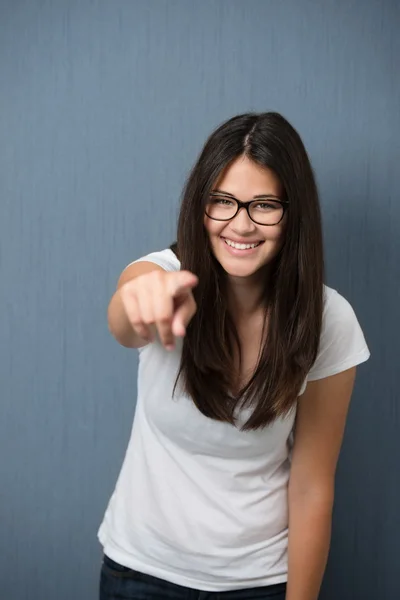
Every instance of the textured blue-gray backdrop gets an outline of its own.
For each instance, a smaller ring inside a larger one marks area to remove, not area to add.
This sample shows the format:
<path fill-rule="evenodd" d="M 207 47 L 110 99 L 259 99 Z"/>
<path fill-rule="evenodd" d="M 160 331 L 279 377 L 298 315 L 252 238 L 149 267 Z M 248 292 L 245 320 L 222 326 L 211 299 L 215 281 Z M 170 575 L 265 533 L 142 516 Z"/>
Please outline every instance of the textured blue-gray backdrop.
<path fill-rule="evenodd" d="M 398 64 L 400 53 L 400 3 L 395 0 L 314 0 L 205 0 L 0 0 L 0 203 L 1 282 L 0 287 L 0 597 L 5 600 L 95 600 L 100 556 L 96 533 L 119 470 L 130 431 L 135 402 L 136 354 L 118 347 L 106 331 L 106 306 L 120 271 L 131 260 L 148 251 L 163 248 L 174 239 L 178 200 L 184 179 L 206 136 L 216 124 L 240 111 L 273 109 L 281 112 L 298 128 L 310 153 L 321 189 L 328 268 L 327 281 L 352 301 L 371 347 L 372 360 L 360 369 L 339 468 L 332 551 L 322 596 L 323 600 L 393 600 L 400 597 L 398 566 L 400 550 L 399 324 L 400 278 L 400 142 L 400 82 Z"/>

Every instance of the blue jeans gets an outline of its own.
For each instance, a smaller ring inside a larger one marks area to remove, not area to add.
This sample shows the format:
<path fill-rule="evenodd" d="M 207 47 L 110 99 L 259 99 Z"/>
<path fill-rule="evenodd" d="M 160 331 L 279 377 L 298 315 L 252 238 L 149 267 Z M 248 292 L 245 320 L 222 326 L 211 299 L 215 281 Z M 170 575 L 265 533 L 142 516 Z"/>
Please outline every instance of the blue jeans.
<path fill-rule="evenodd" d="M 119 564 L 104 556 L 100 580 L 100 600 L 231 600 L 285 600 L 286 583 L 263 587 L 221 592 L 205 592 L 180 586 L 130 569 Z"/>

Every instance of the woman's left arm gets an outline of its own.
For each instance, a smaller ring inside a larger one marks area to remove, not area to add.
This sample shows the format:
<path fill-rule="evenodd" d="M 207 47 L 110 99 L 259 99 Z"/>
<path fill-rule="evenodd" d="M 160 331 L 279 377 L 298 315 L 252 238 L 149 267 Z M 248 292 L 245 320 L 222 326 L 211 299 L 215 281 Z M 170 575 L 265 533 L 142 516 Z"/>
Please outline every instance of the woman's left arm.
<path fill-rule="evenodd" d="M 354 384 L 356 368 L 354 367 L 338 374 L 308 383 L 306 390 L 298 401 L 289 489 L 289 526 L 288 583 L 286 600 L 317 600 L 324 573 L 330 545 L 332 512 L 334 497 L 335 472 L 343 436 L 349 404 Z"/>

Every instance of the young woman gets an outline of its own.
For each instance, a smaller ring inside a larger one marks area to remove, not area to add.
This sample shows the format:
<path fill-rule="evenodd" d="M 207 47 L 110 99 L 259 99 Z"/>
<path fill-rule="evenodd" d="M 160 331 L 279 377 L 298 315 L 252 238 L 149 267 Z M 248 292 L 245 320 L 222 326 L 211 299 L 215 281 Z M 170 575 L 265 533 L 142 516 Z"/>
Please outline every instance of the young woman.
<path fill-rule="evenodd" d="M 318 195 L 310 163 L 299 135 L 283 117 L 275 113 L 239 115 L 220 126 L 209 138 L 185 186 L 178 225 L 177 243 L 168 249 L 150 254 L 124 269 L 108 310 L 109 329 L 121 345 L 139 349 L 138 399 L 132 434 L 118 482 L 98 534 L 104 550 L 100 599 L 234 599 L 317 600 L 329 549 L 335 471 L 357 366 L 370 356 L 364 337 L 351 306 L 340 294 L 323 284 L 323 251 Z"/>

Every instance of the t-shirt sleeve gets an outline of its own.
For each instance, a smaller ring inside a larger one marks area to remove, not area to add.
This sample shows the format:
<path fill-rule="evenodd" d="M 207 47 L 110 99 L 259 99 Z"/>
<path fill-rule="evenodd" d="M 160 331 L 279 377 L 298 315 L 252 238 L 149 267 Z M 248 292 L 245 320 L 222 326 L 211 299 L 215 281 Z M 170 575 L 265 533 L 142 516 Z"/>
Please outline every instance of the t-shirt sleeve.
<path fill-rule="evenodd" d="M 365 362 L 371 356 L 362 330 L 352 307 L 346 299 L 334 290 L 327 288 L 325 302 L 319 351 L 316 360 L 307 377 L 308 381 L 318 380 L 341 372 Z"/>
<path fill-rule="evenodd" d="M 150 253 L 134 261 L 129 264 L 133 264 L 139 262 L 151 262 L 159 266 L 163 269 L 170 272 L 176 271 L 180 271 L 180 263 L 177 257 L 173 251 L 169 249 L 151 253 Z"/>

